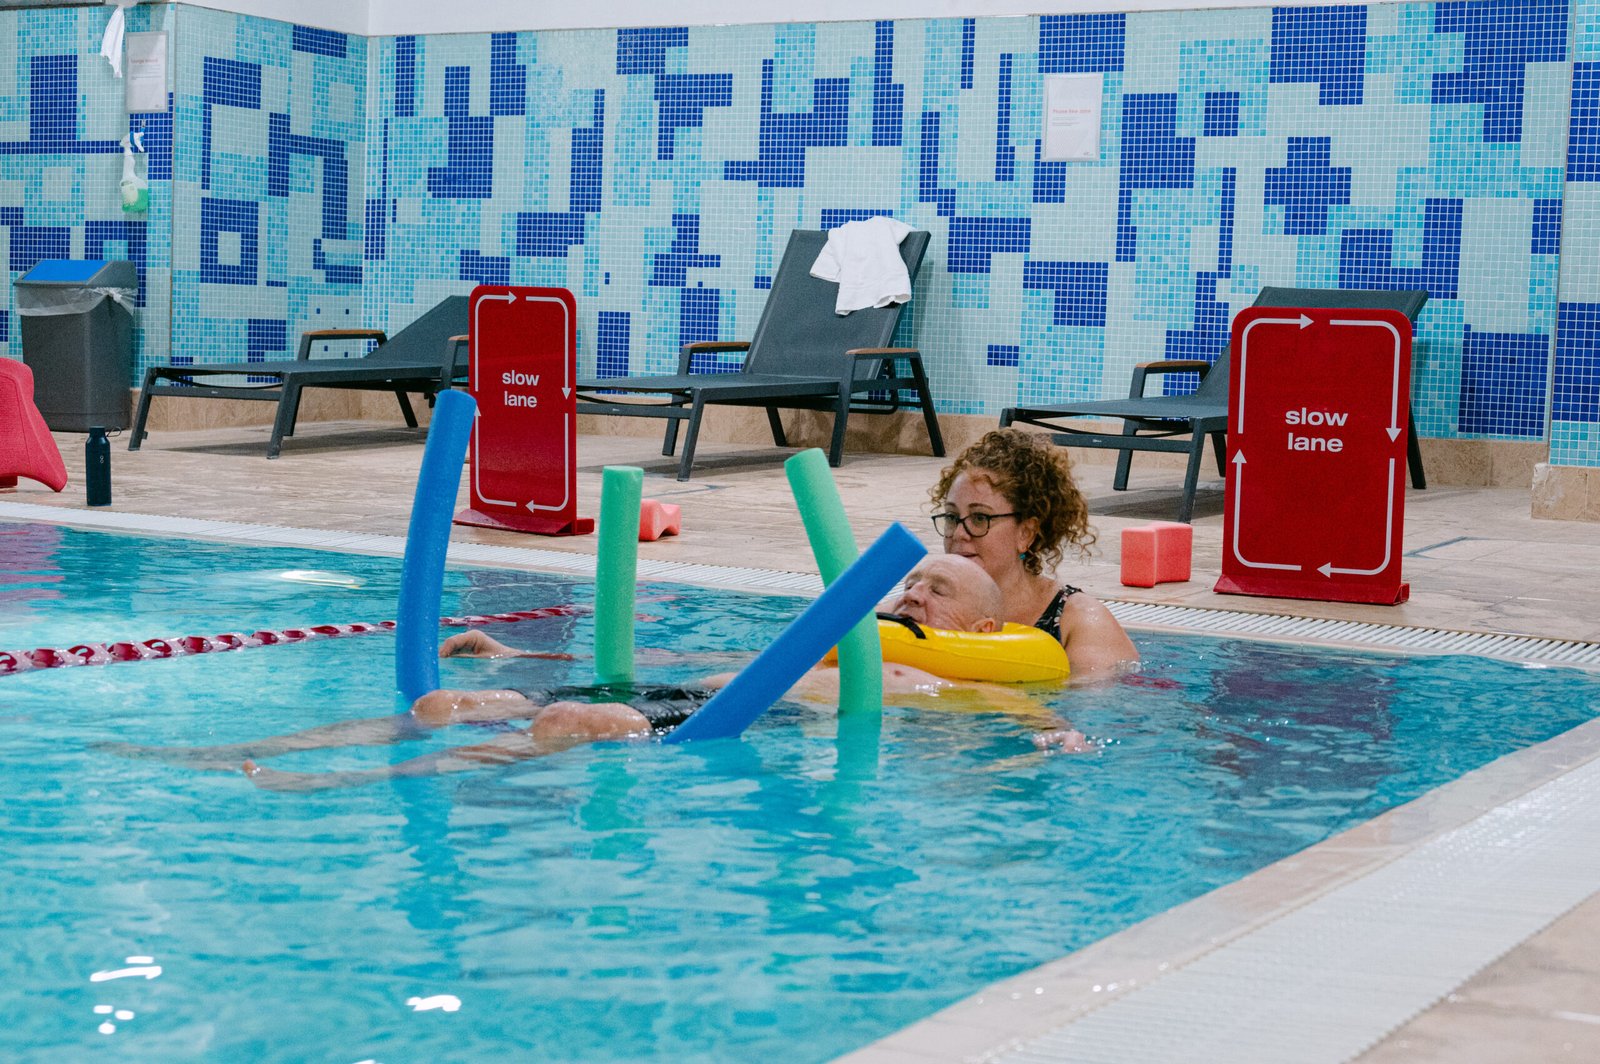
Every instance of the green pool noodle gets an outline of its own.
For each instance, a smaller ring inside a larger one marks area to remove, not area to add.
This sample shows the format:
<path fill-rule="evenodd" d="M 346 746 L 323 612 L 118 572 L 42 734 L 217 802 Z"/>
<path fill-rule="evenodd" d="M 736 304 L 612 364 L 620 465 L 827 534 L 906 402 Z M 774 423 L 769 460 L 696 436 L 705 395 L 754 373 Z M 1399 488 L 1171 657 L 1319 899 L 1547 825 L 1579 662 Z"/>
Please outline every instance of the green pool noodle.
<path fill-rule="evenodd" d="M 603 472 L 595 580 L 595 682 L 603 684 L 630 684 L 634 678 L 634 616 L 639 524 L 642 496 L 643 469 L 635 467 L 604 467 Z"/>
<path fill-rule="evenodd" d="M 808 449 L 786 460 L 785 468 L 797 506 L 825 586 L 832 584 L 857 557 L 859 553 L 847 520 L 842 500 L 822 449 Z M 883 696 L 882 677 L 882 655 L 875 616 L 869 613 L 839 642 L 840 717 L 868 713 L 881 716 Z"/>

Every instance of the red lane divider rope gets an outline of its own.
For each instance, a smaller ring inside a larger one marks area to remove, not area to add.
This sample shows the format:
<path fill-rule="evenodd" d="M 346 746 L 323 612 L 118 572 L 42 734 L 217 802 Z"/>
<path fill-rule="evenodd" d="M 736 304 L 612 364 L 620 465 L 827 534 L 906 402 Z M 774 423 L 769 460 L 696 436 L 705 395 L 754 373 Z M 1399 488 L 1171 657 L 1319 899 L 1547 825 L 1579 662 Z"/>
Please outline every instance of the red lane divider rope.
<path fill-rule="evenodd" d="M 230 632 L 212 636 L 188 636 L 108 643 L 87 643 L 64 648 L 40 648 L 29 650 L 0 650 L 0 676 L 39 669 L 169 658 L 174 657 L 391 631 L 395 628 L 394 620 L 373 623 L 325 624 L 249 633 Z M 441 627 L 470 627 L 588 613 L 589 608 L 567 605 L 504 613 L 441 618 Z M 538 655 L 565 658 L 571 655 Z"/>

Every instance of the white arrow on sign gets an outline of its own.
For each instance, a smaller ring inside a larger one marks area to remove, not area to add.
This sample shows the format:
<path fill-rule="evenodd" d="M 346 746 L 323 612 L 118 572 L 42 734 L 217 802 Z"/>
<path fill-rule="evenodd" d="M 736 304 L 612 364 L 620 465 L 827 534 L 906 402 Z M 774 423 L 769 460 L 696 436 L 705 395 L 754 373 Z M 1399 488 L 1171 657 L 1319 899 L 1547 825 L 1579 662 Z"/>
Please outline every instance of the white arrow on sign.
<path fill-rule="evenodd" d="M 482 428 L 475 423 L 482 416 L 481 409 L 474 409 L 474 431 L 472 435 L 472 470 L 474 491 L 478 498 L 484 502 L 508 507 L 517 505 L 514 501 L 491 498 L 482 491 L 480 478 L 482 467 L 482 463 L 479 457 L 479 441 Z"/>
<path fill-rule="evenodd" d="M 1298 318 L 1258 318 L 1248 323 L 1242 331 L 1240 342 L 1240 354 L 1238 371 L 1239 383 L 1238 421 L 1237 432 L 1244 433 L 1245 387 L 1250 334 L 1258 325 L 1295 325 L 1302 330 L 1314 323 L 1310 317 L 1302 313 Z"/>
<path fill-rule="evenodd" d="M 514 304 L 516 297 L 510 293 L 501 294 L 487 294 L 481 297 L 474 306 L 474 320 L 472 333 L 475 337 L 481 334 L 479 326 L 479 320 L 484 303 L 493 301 Z M 475 395 L 481 395 L 481 390 L 478 372 L 481 360 L 476 355 L 476 344 L 469 342 L 469 352 L 471 356 L 472 372 L 472 389 Z"/>
<path fill-rule="evenodd" d="M 572 478 L 568 475 L 563 475 L 563 498 L 559 504 L 551 505 L 540 505 L 531 500 L 525 506 L 531 512 L 536 512 L 541 510 L 560 511 L 568 505 L 568 493 Z M 564 459 L 562 467 L 564 474 L 570 467 L 571 458 L 570 447 L 571 434 L 570 429 L 569 415 L 563 412 L 563 427 L 562 434 Z"/>
<path fill-rule="evenodd" d="M 1385 518 L 1385 542 L 1383 559 L 1376 567 L 1363 569 L 1334 567 L 1330 561 L 1317 569 L 1327 578 L 1336 573 L 1344 575 L 1375 575 L 1386 570 L 1390 563 L 1392 547 L 1395 470 L 1395 459 L 1391 457 L 1388 461 L 1388 481 Z"/>
<path fill-rule="evenodd" d="M 1234 510 L 1232 526 L 1232 546 L 1233 555 L 1240 564 L 1253 568 L 1293 571 L 1301 571 L 1303 566 L 1296 564 L 1249 561 L 1242 555 L 1239 544 L 1241 521 L 1242 484 L 1246 459 L 1241 449 L 1236 454 L 1233 460 L 1235 477 L 1234 486 Z"/>
<path fill-rule="evenodd" d="M 1400 391 L 1400 378 L 1402 351 L 1402 341 L 1399 333 L 1393 324 L 1385 321 L 1363 320 L 1331 320 L 1330 325 L 1338 326 L 1379 327 L 1385 329 L 1391 334 L 1394 344 L 1390 423 L 1386 430 L 1392 443 L 1405 427 L 1398 425 L 1398 402 Z"/>
<path fill-rule="evenodd" d="M 563 328 L 562 335 L 564 340 L 569 333 L 568 312 L 567 304 L 560 299 L 547 296 L 525 295 L 524 300 L 532 302 L 545 302 L 557 304 L 561 308 L 563 321 Z M 563 352 L 564 385 L 562 391 L 564 399 L 570 398 L 572 393 L 570 377 L 572 359 L 566 357 L 566 352 Z"/>

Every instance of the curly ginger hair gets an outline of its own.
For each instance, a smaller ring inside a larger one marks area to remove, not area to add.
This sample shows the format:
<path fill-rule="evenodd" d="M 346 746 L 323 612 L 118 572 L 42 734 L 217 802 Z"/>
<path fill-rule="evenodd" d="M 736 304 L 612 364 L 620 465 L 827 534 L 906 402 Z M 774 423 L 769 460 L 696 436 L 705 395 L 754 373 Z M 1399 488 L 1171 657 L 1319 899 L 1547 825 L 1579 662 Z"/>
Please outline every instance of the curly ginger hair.
<path fill-rule="evenodd" d="M 1088 522 L 1088 506 L 1073 477 L 1069 457 L 1043 435 L 1014 428 L 991 430 L 946 467 L 929 495 L 935 508 L 944 505 L 955 479 L 964 473 L 987 480 L 1008 500 L 1020 520 L 1035 519 L 1040 529 L 1022 556 L 1023 566 L 1035 576 L 1058 565 L 1068 544 L 1080 556 L 1086 557 L 1097 538 Z"/>

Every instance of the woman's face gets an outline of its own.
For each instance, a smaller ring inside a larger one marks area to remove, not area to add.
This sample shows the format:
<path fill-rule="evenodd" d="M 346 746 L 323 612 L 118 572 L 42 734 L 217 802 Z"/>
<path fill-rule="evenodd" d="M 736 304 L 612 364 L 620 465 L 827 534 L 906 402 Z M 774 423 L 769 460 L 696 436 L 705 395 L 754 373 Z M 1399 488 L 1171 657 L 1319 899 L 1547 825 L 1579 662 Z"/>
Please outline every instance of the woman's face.
<path fill-rule="evenodd" d="M 1023 566 L 1019 556 L 1034 541 L 1038 526 L 1035 518 L 1002 517 L 991 521 L 987 535 L 974 538 L 965 526 L 957 526 L 951 535 L 944 536 L 944 552 L 974 559 L 999 583 Z M 963 518 L 976 512 L 991 515 L 1010 514 L 1014 509 L 1012 502 L 998 491 L 980 469 L 960 473 L 952 483 L 942 510 Z"/>

